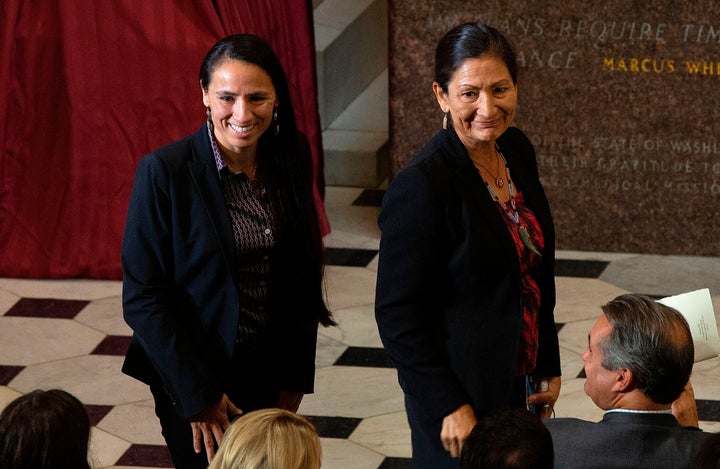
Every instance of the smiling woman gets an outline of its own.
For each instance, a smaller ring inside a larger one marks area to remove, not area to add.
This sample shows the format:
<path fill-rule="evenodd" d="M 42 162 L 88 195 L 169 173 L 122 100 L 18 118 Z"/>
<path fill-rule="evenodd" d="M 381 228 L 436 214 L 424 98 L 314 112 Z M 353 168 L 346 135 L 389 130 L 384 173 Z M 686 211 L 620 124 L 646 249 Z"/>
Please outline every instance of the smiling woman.
<path fill-rule="evenodd" d="M 548 203 L 539 180 L 535 152 L 528 138 L 512 125 L 517 105 L 518 84 L 515 54 L 507 41 L 497 30 L 479 23 L 467 23 L 450 30 L 436 46 L 434 93 L 443 115 L 442 129 L 403 171 L 397 174 L 386 191 L 379 221 L 382 230 L 376 294 L 376 317 L 383 344 L 397 368 L 412 432 L 413 468 L 458 468 L 456 459 L 480 412 L 499 406 L 533 407 L 543 416 L 548 416 L 560 390 L 559 348 L 553 313 L 555 303 L 554 270 L 554 227 Z M 529 383 L 538 383 L 537 392 L 528 396 Z"/>
<path fill-rule="evenodd" d="M 149 385 L 167 444 L 177 468 L 206 468 L 234 416 L 256 409 L 274 407 L 296 411 L 305 393 L 313 392 L 317 324 L 334 324 L 322 296 L 322 243 L 312 193 L 312 165 L 308 142 L 296 127 L 285 73 L 270 46 L 257 36 L 244 34 L 230 36 L 216 43 L 203 60 L 198 76 L 208 120 L 196 133 L 144 156 L 138 167 L 129 206 L 122 251 L 124 316 L 134 333 L 122 371 Z"/>
<path fill-rule="evenodd" d="M 471 158 L 476 154 L 480 166 L 483 155 L 505 131 L 510 125 L 514 118 L 517 105 L 517 88 L 503 60 L 493 56 L 466 59 L 455 72 L 451 81 L 446 85 L 446 89 L 436 82 L 432 86 L 442 111 L 452 116 L 452 124 L 458 136 L 470 153 Z M 491 149 L 491 153 L 496 153 Z"/>
<path fill-rule="evenodd" d="M 270 76 L 259 66 L 238 60 L 228 59 L 219 63 L 213 72 L 211 81 L 207 84 L 201 83 L 203 98 L 223 160 L 234 173 L 245 172 L 253 180 L 256 165 L 257 145 L 261 136 L 277 118 L 278 98 Z"/>

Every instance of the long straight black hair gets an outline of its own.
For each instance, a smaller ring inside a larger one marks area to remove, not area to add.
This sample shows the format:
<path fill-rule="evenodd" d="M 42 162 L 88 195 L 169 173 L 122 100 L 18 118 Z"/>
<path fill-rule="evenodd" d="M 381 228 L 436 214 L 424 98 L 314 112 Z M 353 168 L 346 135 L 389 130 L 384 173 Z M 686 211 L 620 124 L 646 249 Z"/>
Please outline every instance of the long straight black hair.
<path fill-rule="evenodd" d="M 208 52 L 201 65 L 199 75 L 202 88 L 207 91 L 213 72 L 221 62 L 228 59 L 241 61 L 257 65 L 269 75 L 276 92 L 279 103 L 277 118 L 258 140 L 257 173 L 269 195 L 283 238 L 301 240 L 301 248 L 310 259 L 313 287 L 321 290 L 324 263 L 322 241 L 313 195 L 312 161 L 308 141 L 298 130 L 286 75 L 279 59 L 268 43 L 256 35 L 248 34 L 234 34 L 221 39 Z M 325 326 L 335 324 L 324 302 L 321 297 L 318 306 L 319 321 Z"/>

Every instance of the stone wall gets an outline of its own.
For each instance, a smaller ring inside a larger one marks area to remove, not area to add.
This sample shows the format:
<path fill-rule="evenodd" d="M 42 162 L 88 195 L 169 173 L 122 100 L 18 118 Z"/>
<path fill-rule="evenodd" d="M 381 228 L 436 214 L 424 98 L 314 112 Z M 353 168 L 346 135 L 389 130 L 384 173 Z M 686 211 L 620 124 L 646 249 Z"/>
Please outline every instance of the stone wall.
<path fill-rule="evenodd" d="M 481 21 L 500 29 L 514 45 L 520 67 L 517 124 L 534 142 L 543 183 L 549 196 L 557 227 L 559 249 L 720 256 L 720 29 L 719 4 L 711 1 L 675 1 L 631 2 L 623 0 L 596 2 L 540 1 L 390 0 L 390 112 L 391 172 L 399 171 L 440 127 L 442 114 L 432 94 L 434 49 L 440 37 L 450 28 L 465 21 Z"/>

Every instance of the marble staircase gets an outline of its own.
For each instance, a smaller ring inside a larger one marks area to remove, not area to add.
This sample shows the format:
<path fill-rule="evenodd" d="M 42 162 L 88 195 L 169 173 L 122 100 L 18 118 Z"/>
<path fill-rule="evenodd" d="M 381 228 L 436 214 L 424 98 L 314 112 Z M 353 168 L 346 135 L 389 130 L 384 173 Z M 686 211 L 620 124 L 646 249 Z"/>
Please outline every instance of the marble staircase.
<path fill-rule="evenodd" d="M 313 0 L 319 107 L 322 130 L 326 185 L 375 188 L 387 178 L 389 162 L 387 149 L 388 143 L 388 43 L 387 0 Z"/>

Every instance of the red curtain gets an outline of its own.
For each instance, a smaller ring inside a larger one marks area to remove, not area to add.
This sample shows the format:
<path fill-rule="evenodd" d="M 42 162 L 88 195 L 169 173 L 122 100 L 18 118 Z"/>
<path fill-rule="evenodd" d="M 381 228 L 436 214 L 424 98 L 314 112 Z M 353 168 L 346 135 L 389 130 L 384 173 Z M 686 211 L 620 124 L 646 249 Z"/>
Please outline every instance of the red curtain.
<path fill-rule="evenodd" d="M 268 41 L 277 52 L 288 74 L 298 125 L 311 141 L 316 171 L 316 200 L 323 233 L 330 232 L 323 206 L 322 152 L 317 100 L 311 2 L 303 0 L 110 0 L 46 0 L 39 2 L 4 0 L 0 1 L 0 203 L 0 277 L 119 279 L 121 275 L 119 254 L 127 205 L 136 163 L 143 154 L 195 131 L 206 119 L 197 74 L 204 55 L 217 40 L 231 33 L 255 33 Z"/>

